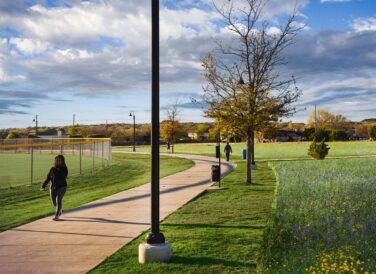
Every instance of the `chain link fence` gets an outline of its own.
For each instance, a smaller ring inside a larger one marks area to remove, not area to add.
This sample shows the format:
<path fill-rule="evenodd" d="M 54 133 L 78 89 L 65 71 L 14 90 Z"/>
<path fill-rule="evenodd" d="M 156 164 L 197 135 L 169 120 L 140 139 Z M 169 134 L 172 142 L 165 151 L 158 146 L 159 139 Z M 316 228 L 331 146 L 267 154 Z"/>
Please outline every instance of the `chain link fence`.
<path fill-rule="evenodd" d="M 56 155 L 61 154 L 65 156 L 70 175 L 80 174 L 93 172 L 108 165 L 112 162 L 112 156 L 111 139 L 103 138 L 68 139 L 64 138 L 53 138 L 49 139 L 35 138 L 23 139 L 0 140 L 0 188 L 5 188 L 14 187 L 20 185 L 39 183 L 43 181 L 52 165 Z"/>

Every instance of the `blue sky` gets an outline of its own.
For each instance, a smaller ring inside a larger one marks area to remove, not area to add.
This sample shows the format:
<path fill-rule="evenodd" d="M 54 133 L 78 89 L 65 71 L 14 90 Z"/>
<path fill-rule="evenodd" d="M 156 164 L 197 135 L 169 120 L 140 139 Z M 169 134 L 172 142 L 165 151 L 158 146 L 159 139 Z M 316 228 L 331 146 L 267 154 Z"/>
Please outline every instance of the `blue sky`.
<path fill-rule="evenodd" d="M 43 0 L 2 0 L 0 4 L 0 128 L 32 126 L 33 115 L 39 114 L 40 125 L 63 125 L 70 124 L 75 113 L 77 123 L 88 124 L 110 122 L 130 122 L 129 111 L 135 111 L 138 122 L 150 122 L 150 0 L 127 1 L 115 0 L 82 1 L 76 0 L 47 1 Z M 334 113 L 341 113 L 353 121 L 376 116 L 376 4 L 374 0 L 325 1 L 315 0 L 298 0 L 300 7 L 299 22 L 308 25 L 300 34 L 296 43 L 284 53 L 289 62 L 284 71 L 295 75 L 303 94 L 297 105 L 300 110 L 291 120 L 304 122 L 315 104 Z M 201 111 L 190 104 L 191 98 L 199 98 L 204 82 L 199 61 L 214 48 L 213 40 L 224 35 L 223 26 L 209 0 L 163 0 L 161 10 L 161 115 L 163 119 L 166 106 L 179 101 L 182 105 L 181 121 L 204 121 Z M 278 25 L 287 13 L 292 10 L 297 0 L 271 0 L 265 10 L 265 18 Z"/>

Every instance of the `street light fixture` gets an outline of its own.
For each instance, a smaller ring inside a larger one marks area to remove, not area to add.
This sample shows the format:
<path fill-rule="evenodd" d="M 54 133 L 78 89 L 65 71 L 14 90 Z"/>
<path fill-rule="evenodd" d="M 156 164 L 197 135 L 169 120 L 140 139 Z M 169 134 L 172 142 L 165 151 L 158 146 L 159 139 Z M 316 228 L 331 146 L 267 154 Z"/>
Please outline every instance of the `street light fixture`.
<path fill-rule="evenodd" d="M 35 121 L 35 136 L 39 135 L 38 134 L 38 116 L 37 114 L 33 120 L 34 123 Z"/>
<path fill-rule="evenodd" d="M 159 223 L 160 219 L 160 191 L 159 187 L 160 163 L 159 155 L 160 123 L 160 118 L 159 113 L 160 109 L 159 98 L 160 77 L 159 64 L 159 0 L 151 0 L 152 22 L 152 81 L 151 104 L 151 118 L 152 122 L 151 131 L 151 232 L 146 236 L 145 243 L 139 244 L 139 262 L 142 263 L 168 261 L 171 257 L 171 244 L 165 242 L 164 236 L 160 231 Z"/>
<path fill-rule="evenodd" d="M 136 142 L 135 137 L 136 139 L 135 134 L 135 116 L 134 111 L 130 111 L 132 112 L 128 115 L 131 117 L 133 117 L 133 152 L 137 151 L 136 150 L 135 145 L 136 147 Z"/>

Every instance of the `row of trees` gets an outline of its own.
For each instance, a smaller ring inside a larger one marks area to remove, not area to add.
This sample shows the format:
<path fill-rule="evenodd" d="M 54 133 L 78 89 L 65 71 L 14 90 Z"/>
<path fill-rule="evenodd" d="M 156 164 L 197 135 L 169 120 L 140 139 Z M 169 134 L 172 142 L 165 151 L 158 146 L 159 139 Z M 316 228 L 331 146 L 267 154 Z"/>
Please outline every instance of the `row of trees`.
<path fill-rule="evenodd" d="M 318 110 L 317 113 L 312 113 L 308 119 L 307 125 L 303 123 L 283 122 L 271 123 L 261 131 L 256 131 L 255 135 L 258 142 L 274 140 L 278 141 L 276 138 L 280 132 L 294 132 L 305 140 L 345 141 L 345 140 L 361 138 L 362 139 L 376 139 L 375 134 L 375 123 L 366 121 L 360 122 L 354 122 L 348 121 L 343 115 L 336 115 L 323 110 Z M 180 112 L 179 105 L 175 104 L 167 109 L 166 113 L 167 119 L 161 122 L 161 140 L 173 144 L 179 142 L 186 142 L 192 139 L 199 141 L 218 141 L 220 124 L 216 123 L 183 123 L 179 121 Z M 129 142 L 133 141 L 133 129 L 131 125 L 123 124 L 112 124 L 104 125 L 80 125 L 64 127 L 60 129 L 66 137 L 105 137 L 112 138 L 114 142 Z M 150 124 L 140 124 L 136 126 L 136 139 L 139 144 L 150 142 Z M 33 129 L 16 129 L 2 135 L 8 139 L 25 138 L 29 135 L 33 135 Z M 235 132 L 229 132 L 221 126 L 221 136 L 222 140 L 228 140 L 232 142 L 245 141 L 245 138 Z M 39 129 L 40 135 L 47 135 L 53 128 L 44 127 Z"/>
<path fill-rule="evenodd" d="M 215 141 L 218 137 L 217 131 L 214 125 L 210 123 L 181 123 L 179 120 L 179 114 L 180 112 L 177 106 L 173 106 L 166 111 L 169 112 L 174 111 L 174 113 L 161 123 L 161 140 L 172 144 L 178 142 L 185 142 L 189 139 L 193 139 L 196 141 Z M 79 138 L 102 137 L 112 138 L 114 142 L 133 142 L 133 127 L 129 124 L 120 124 L 86 125 L 67 126 L 60 129 L 65 137 Z M 144 144 L 150 143 L 150 138 L 151 124 L 138 124 L 136 127 L 136 140 L 138 144 L 146 143 Z M 33 129 L 14 129 L 7 132 L 4 136 L 8 139 L 25 138 L 34 136 L 35 134 Z M 38 135 L 50 135 L 52 130 L 56 130 L 56 128 L 46 128 L 48 127 L 38 129 Z"/>

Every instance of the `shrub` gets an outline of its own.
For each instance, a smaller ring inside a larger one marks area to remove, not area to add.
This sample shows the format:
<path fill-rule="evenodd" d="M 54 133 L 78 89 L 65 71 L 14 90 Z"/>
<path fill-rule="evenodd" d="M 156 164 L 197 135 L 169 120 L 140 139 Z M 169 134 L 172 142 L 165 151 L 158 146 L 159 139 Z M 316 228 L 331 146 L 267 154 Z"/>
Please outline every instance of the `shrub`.
<path fill-rule="evenodd" d="M 6 139 L 8 140 L 20 138 L 20 134 L 16 131 L 12 131 L 7 135 Z"/>
<path fill-rule="evenodd" d="M 330 141 L 344 141 L 348 140 L 348 137 L 346 131 L 342 130 L 331 130 L 330 133 Z"/>
<path fill-rule="evenodd" d="M 102 134 L 91 134 L 93 135 L 89 135 L 88 138 L 106 138 L 106 136 Z"/>
<path fill-rule="evenodd" d="M 303 136 L 308 140 L 312 141 L 314 137 L 314 135 L 315 129 L 313 128 L 305 128 L 303 132 L 302 133 Z"/>
<path fill-rule="evenodd" d="M 85 138 L 81 135 L 69 135 L 69 138 Z"/>
<path fill-rule="evenodd" d="M 321 142 L 317 143 L 315 139 L 311 144 L 308 151 L 308 155 L 309 155 L 313 158 L 318 160 L 322 160 L 327 156 L 330 149 L 327 145 L 323 139 Z"/>
<path fill-rule="evenodd" d="M 310 140 L 322 140 L 326 142 L 330 141 L 330 131 L 326 129 L 322 128 L 320 128 L 316 130 L 318 131 L 312 133 L 310 137 Z"/>
<path fill-rule="evenodd" d="M 372 124 L 374 125 L 370 125 L 368 128 L 368 135 L 372 140 L 376 140 L 376 124 Z"/>

